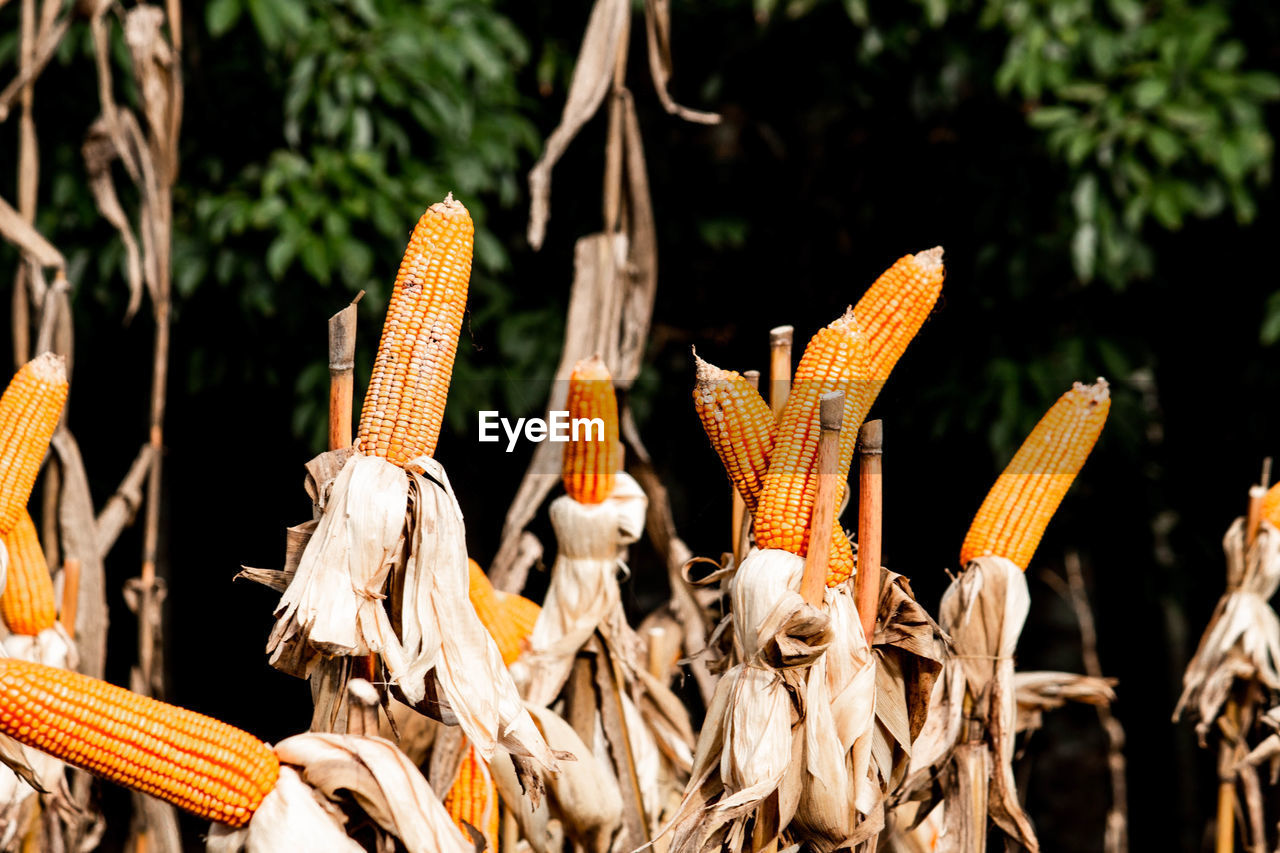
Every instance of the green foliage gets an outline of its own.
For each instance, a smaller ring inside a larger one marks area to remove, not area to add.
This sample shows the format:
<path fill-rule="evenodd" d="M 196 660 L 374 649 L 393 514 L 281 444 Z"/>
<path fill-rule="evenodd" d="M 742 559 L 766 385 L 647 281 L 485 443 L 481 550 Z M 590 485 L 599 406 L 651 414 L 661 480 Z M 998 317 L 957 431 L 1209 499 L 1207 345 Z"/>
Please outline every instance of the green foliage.
<path fill-rule="evenodd" d="M 179 229 L 176 287 L 187 295 L 209 277 L 236 288 L 244 310 L 270 316 L 302 292 L 314 296 L 316 286 L 369 293 L 370 313 L 380 316 L 407 235 L 424 208 L 451 191 L 466 203 L 477 224 L 473 304 L 486 305 L 485 317 L 510 299 L 495 277 L 510 267 L 504 245 L 487 227 L 486 204 L 511 205 L 518 197 L 521 159 L 539 144 L 534 128 L 521 113 L 514 72 L 529 58 L 526 44 L 511 23 L 488 3 L 452 0 L 403 3 L 392 0 L 217 0 L 205 7 L 205 24 L 219 44 L 255 34 L 278 73 L 268 78 L 283 112 L 258 119 L 281 130 L 273 151 L 250 158 L 224 187 L 189 198 L 194 228 Z M 324 424 L 317 393 L 324 372 L 318 368 L 299 377 L 295 427 L 301 433 L 318 435 Z M 223 163 L 204 164 L 210 172 L 222 171 Z M 518 347 L 511 353 L 516 364 L 524 364 Z"/>

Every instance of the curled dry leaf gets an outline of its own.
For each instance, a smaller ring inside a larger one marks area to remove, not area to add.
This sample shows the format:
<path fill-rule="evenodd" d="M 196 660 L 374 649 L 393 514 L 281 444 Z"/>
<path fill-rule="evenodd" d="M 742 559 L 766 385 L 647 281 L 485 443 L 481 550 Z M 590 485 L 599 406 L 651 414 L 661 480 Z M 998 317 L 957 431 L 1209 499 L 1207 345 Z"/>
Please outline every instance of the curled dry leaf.
<path fill-rule="evenodd" d="M 276 786 L 266 797 L 246 827 L 236 829 L 220 824 L 212 824 L 207 837 L 206 853 L 274 853 L 281 850 L 312 850 L 330 853 L 363 853 L 364 848 L 349 837 L 344 828 L 345 818 L 337 807 L 317 796 L 316 791 L 304 781 L 297 770 L 288 766 L 281 766 Z"/>
<path fill-rule="evenodd" d="M 1280 620 L 1268 602 L 1280 586 L 1280 531 L 1268 521 L 1262 521 L 1252 546 L 1246 548 L 1245 519 L 1237 518 L 1224 537 L 1223 546 L 1228 566 L 1227 576 L 1236 581 L 1220 600 L 1183 677 L 1183 691 L 1174 713 L 1175 722 L 1188 707 L 1197 718 L 1196 729 L 1202 742 L 1216 719 L 1236 679 L 1259 682 L 1272 690 L 1280 690 Z"/>
<path fill-rule="evenodd" d="M 1016 728 L 1018 732 L 1031 731 L 1040 728 L 1043 712 L 1060 708 L 1069 701 L 1099 706 L 1109 705 L 1115 698 L 1114 685 L 1118 682 L 1113 678 L 1102 678 L 1070 673 L 1045 671 L 1016 672 L 1014 679 L 1017 709 Z"/>

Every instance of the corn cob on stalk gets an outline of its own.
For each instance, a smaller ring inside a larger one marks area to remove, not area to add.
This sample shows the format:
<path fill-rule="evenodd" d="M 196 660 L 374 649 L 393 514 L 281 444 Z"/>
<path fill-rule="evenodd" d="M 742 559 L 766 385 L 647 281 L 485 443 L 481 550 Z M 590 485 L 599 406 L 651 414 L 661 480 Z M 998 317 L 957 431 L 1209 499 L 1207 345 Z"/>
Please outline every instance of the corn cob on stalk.
<path fill-rule="evenodd" d="M 56 621 L 56 608 L 52 581 L 34 523 L 27 511 L 23 510 L 15 527 L 2 537 L 9 556 L 7 581 L 0 599 L 0 613 L 10 631 L 15 634 L 35 636 L 45 629 L 52 628 Z"/>
<path fill-rule="evenodd" d="M 837 501 L 842 497 L 856 445 L 857 433 L 873 397 L 868 380 L 865 339 L 851 310 L 816 334 L 810 342 L 795 372 L 791 393 L 778 430 L 778 435 L 759 499 L 755 525 L 756 543 L 762 548 L 777 548 L 803 557 L 807 553 L 808 533 L 817 485 L 818 403 L 823 394 L 838 390 L 845 391 L 844 425 L 841 431 L 839 460 L 836 475 L 841 486 Z M 837 521 L 834 531 L 827 584 L 832 587 L 846 580 L 854 570 L 852 550 Z"/>
<path fill-rule="evenodd" d="M 562 478 L 568 495 L 582 504 L 600 504 L 613 492 L 619 460 L 619 424 L 616 398 L 610 373 L 599 355 L 576 363 L 569 381 L 567 404 L 571 425 L 579 419 L 598 419 L 603 422 L 603 435 L 589 424 L 583 431 L 572 434 L 564 452 Z"/>
<path fill-rule="evenodd" d="M 41 462 L 59 420 L 68 392 L 68 383 L 62 358 L 51 353 L 44 353 L 27 363 L 16 373 L 0 398 L 0 535 L 6 534 L 14 528 L 23 512 L 38 474 Z"/>
<path fill-rule="evenodd" d="M 466 837 L 470 836 L 463 822 L 471 825 L 484 834 L 488 850 L 493 851 L 497 850 L 499 822 L 499 802 L 496 784 L 474 747 L 469 747 L 460 765 L 458 774 L 443 803 L 446 811 Z"/>
<path fill-rule="evenodd" d="M 1002 556 L 1025 571 L 1050 520 L 1095 444 L 1105 423 L 1110 404 L 1108 385 L 1101 377 L 1094 385 L 1077 383 L 1051 407 L 1024 442 L 985 498 L 964 539 L 960 557 L 962 566 L 981 556 Z"/>
<path fill-rule="evenodd" d="M 392 293 L 368 391 L 364 398 L 356 445 L 363 454 L 380 456 L 399 466 L 418 456 L 434 454 L 442 421 L 455 354 L 465 308 L 472 261 L 473 224 L 467 209 L 450 194 L 445 200 L 431 206 L 418 221 L 405 252 Z"/>
<path fill-rule="evenodd" d="M 865 403 L 868 410 L 896 364 L 932 310 L 940 294 L 945 274 L 942 262 L 943 251 L 940 246 L 929 250 L 902 257 L 890 268 L 880 275 L 854 307 L 854 313 L 866 340 L 867 375 L 871 378 L 870 399 Z"/>
<path fill-rule="evenodd" d="M 769 406 L 755 388 L 737 372 L 723 370 L 697 357 L 696 352 L 697 383 L 693 394 L 697 413 L 707 435 L 748 510 L 755 512 L 759 496 L 771 458 L 777 433 L 777 426 Z"/>
<path fill-rule="evenodd" d="M 1261 518 L 1269 522 L 1274 526 L 1280 529 L 1280 482 L 1269 488 L 1266 492 L 1263 497 L 1261 509 Z"/>
<path fill-rule="evenodd" d="M 247 733 L 209 717 L 164 703 L 77 673 L 13 659 L 0 659 L 0 733 L 50 754 L 67 763 L 134 790 L 155 796 L 201 817 L 232 826 L 244 826 L 276 783 L 280 764 L 271 748 Z"/>

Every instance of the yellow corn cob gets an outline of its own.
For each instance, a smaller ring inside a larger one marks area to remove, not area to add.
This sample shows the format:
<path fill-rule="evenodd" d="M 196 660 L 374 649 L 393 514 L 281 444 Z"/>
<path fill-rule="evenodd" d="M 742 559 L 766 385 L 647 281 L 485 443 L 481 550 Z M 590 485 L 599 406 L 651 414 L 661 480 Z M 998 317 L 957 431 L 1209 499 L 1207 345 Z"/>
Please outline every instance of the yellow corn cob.
<path fill-rule="evenodd" d="M 598 429 L 585 424 L 575 437 L 572 433 L 564 453 L 562 477 L 567 492 L 573 499 L 585 504 L 600 504 L 612 493 L 619 460 L 619 429 L 616 399 L 610 373 L 598 355 L 576 363 L 569 381 L 567 406 L 571 424 L 578 419 L 600 419 L 603 423 L 603 441 Z"/>
<path fill-rule="evenodd" d="M 522 653 L 524 640 L 531 634 L 541 608 L 537 604 L 521 596 L 495 590 L 483 570 L 475 560 L 469 560 L 470 576 L 469 597 L 481 622 L 494 639 L 506 665 L 510 666 Z"/>
<path fill-rule="evenodd" d="M 6 534 L 14 528 L 25 509 L 43 458 L 60 417 L 68 393 L 68 384 L 62 358 L 51 353 L 44 353 L 27 363 L 16 373 L 0 398 L 0 535 Z"/>
<path fill-rule="evenodd" d="M 1280 483 L 1277 483 L 1268 489 L 1263 498 L 1261 512 L 1261 518 L 1280 528 Z"/>
<path fill-rule="evenodd" d="M 496 851 L 499 823 L 498 797 L 496 784 L 487 772 L 478 753 L 472 745 L 462 760 L 458 774 L 443 803 L 445 809 L 466 837 L 471 838 L 463 823 L 469 824 L 484 834 L 488 851 Z"/>
<path fill-rule="evenodd" d="M 451 196 L 427 209 L 417 224 L 405 252 L 392 293 L 368 391 L 364 397 L 356 447 L 364 454 L 380 456 L 397 465 L 435 452 L 467 297 L 473 251 L 473 224 L 467 209 Z"/>
<path fill-rule="evenodd" d="M 866 403 L 868 410 L 899 359 L 934 307 L 941 291 L 945 275 L 941 246 L 929 250 L 902 257 L 873 283 L 854 308 L 854 313 L 866 340 L 867 374 L 871 381 L 870 398 Z"/>
<path fill-rule="evenodd" d="M 840 436 L 840 452 L 836 475 L 840 484 L 837 502 L 842 498 L 855 449 L 858 431 L 874 396 L 868 381 L 864 338 L 851 309 L 816 334 L 809 343 L 793 377 L 791 392 L 785 407 L 755 517 L 756 542 L 760 548 L 777 548 L 802 556 L 807 553 L 809 527 L 818 480 L 816 462 L 820 426 L 817 418 L 821 395 L 838 390 L 845 391 L 844 421 Z M 827 584 L 834 587 L 849 577 L 854 569 L 852 550 L 837 521 L 832 533 L 832 546 Z"/>
<path fill-rule="evenodd" d="M 77 673 L 14 659 L 0 659 L 0 733 L 77 767 L 131 789 L 147 793 L 201 817 L 232 826 L 244 826 L 275 784 L 280 766 L 272 748 L 243 731 L 216 720 Z"/>
<path fill-rule="evenodd" d="M 56 623 L 56 608 L 52 581 L 34 523 L 28 512 L 24 509 L 15 528 L 2 538 L 9 557 L 7 579 L 0 601 L 0 613 L 11 633 L 34 636 Z"/>
<path fill-rule="evenodd" d="M 1100 378 L 1094 385 L 1077 383 L 1051 407 L 1024 442 L 985 498 L 963 542 L 960 558 L 962 566 L 977 557 L 991 555 L 1005 557 L 1025 571 L 1049 521 L 1090 453 L 1104 425 L 1110 405 L 1108 383 Z"/>
<path fill-rule="evenodd" d="M 696 352 L 697 381 L 693 395 L 698 416 L 707 435 L 748 510 L 754 512 L 770 461 L 777 432 L 777 426 L 769 406 L 754 387 L 737 372 L 723 370 L 697 357 Z"/>

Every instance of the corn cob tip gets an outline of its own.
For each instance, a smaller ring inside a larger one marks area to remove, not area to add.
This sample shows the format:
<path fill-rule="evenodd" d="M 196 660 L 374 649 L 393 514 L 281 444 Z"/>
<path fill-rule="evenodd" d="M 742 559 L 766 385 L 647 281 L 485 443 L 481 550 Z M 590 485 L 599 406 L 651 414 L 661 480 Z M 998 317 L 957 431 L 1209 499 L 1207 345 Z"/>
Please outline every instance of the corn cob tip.
<path fill-rule="evenodd" d="M 590 357 L 579 361 L 574 365 L 572 374 L 574 378 L 582 380 L 611 380 L 612 378 L 604 361 L 600 354 L 596 353 Z"/>
<path fill-rule="evenodd" d="M 32 359 L 29 363 L 32 374 L 39 380 L 52 383 L 66 382 L 66 370 L 64 357 L 52 352 L 45 352 Z"/>
<path fill-rule="evenodd" d="M 1092 405 L 1097 405 L 1109 399 L 1109 383 L 1102 377 L 1097 377 L 1094 383 L 1089 385 L 1079 382 L 1073 383 L 1073 391 L 1077 393 L 1085 395 L 1088 402 Z"/>
<path fill-rule="evenodd" d="M 942 246 L 937 246 L 931 249 L 919 252 L 914 255 L 914 259 L 918 265 L 926 269 L 930 269 L 942 265 L 944 250 Z"/>
<path fill-rule="evenodd" d="M 449 192 L 446 196 L 445 199 L 430 206 L 427 213 L 433 213 L 445 217 L 449 217 L 458 215 L 469 216 L 466 207 Z"/>
<path fill-rule="evenodd" d="M 727 378 L 725 371 L 699 357 L 695 350 L 693 354 L 694 356 L 696 369 L 696 380 L 699 385 L 704 385 L 719 380 Z"/>

